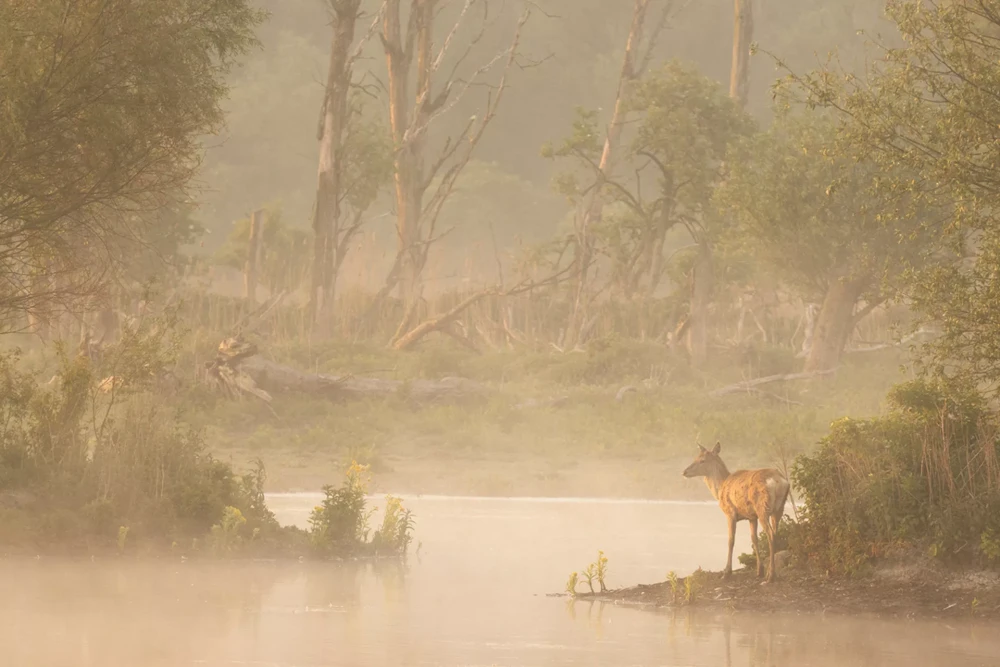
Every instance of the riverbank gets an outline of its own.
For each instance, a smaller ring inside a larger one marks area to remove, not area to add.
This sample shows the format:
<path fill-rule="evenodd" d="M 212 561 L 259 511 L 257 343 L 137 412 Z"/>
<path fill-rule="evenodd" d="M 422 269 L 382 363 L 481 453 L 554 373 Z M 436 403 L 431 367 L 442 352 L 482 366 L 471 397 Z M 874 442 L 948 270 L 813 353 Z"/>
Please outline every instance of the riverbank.
<path fill-rule="evenodd" d="M 529 451 L 513 452 L 483 452 L 450 455 L 422 450 L 419 444 L 382 453 L 373 463 L 368 459 L 374 474 L 371 492 L 380 494 L 482 496 L 495 497 L 576 497 L 631 498 L 650 500 L 712 500 L 703 482 L 683 478 L 680 473 L 690 461 L 679 457 L 653 458 L 610 456 L 581 459 Z M 316 491 L 340 475 L 347 461 L 335 452 L 304 451 L 279 445 L 264 451 L 235 448 L 216 449 L 213 454 L 239 468 L 244 467 L 247 461 L 260 457 L 268 472 L 267 490 L 272 493 Z"/>
<path fill-rule="evenodd" d="M 888 618 L 928 619 L 969 618 L 1000 620 L 1000 574 L 992 571 L 972 570 L 946 570 L 927 561 L 912 559 L 879 565 L 867 576 L 855 578 L 828 577 L 824 574 L 793 568 L 783 571 L 776 581 L 766 585 L 749 569 L 736 570 L 729 579 L 723 580 L 720 572 L 700 572 L 695 575 L 694 594 L 690 602 L 685 597 L 686 579 L 620 589 L 579 599 L 592 599 L 656 610 L 686 606 L 735 612 L 862 615 Z"/>

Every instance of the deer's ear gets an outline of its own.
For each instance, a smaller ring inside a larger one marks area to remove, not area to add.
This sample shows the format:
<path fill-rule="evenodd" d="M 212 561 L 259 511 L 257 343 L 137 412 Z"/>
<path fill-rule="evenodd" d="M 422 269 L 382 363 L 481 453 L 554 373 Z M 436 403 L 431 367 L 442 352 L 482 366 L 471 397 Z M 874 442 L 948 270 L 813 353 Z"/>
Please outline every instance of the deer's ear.
<path fill-rule="evenodd" d="M 720 453 L 721 449 L 721 442 L 717 442 L 712 451 L 713 454 L 717 455 Z"/>
<path fill-rule="evenodd" d="M 700 452 L 703 453 L 707 452 L 707 451 L 703 446 L 699 444 L 698 447 Z"/>

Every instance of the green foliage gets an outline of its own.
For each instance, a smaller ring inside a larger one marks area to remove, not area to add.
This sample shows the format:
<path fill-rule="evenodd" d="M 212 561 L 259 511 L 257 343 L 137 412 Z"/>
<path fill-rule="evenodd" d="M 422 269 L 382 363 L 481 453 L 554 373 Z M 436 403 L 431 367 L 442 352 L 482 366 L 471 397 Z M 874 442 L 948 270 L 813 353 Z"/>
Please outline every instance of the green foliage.
<path fill-rule="evenodd" d="M 729 235 L 729 242 L 741 245 L 755 260 L 764 262 L 770 271 L 797 287 L 805 298 L 821 298 L 834 280 L 846 280 L 859 285 L 859 294 L 868 291 L 883 292 L 896 286 L 904 268 L 916 266 L 930 252 L 932 238 L 920 233 L 929 215 L 930 201 L 902 195 L 900 184 L 906 177 L 886 171 L 883 166 L 869 160 L 861 160 L 851 146 L 837 139 L 838 127 L 828 113 L 782 113 L 770 129 L 743 142 L 731 153 L 729 179 L 717 194 L 717 204 L 738 223 Z"/>
<path fill-rule="evenodd" d="M 572 572 L 569 577 L 565 589 L 570 596 L 575 597 L 577 596 L 576 588 L 578 584 L 578 572 Z"/>
<path fill-rule="evenodd" d="M 781 551 L 781 544 L 788 545 L 791 532 L 795 530 L 795 524 L 788 516 L 784 516 L 778 525 L 778 531 L 775 539 L 778 545 L 778 551 Z M 758 548 L 762 565 L 766 569 L 769 556 L 770 548 L 769 542 L 764 534 L 761 533 L 758 540 Z M 754 552 L 739 554 L 738 561 L 744 568 L 751 569 L 756 569 L 757 563 L 757 557 Z"/>
<path fill-rule="evenodd" d="M 588 587 L 591 594 L 595 593 L 594 585 L 593 584 L 596 574 L 596 565 L 592 562 L 582 572 L 584 580 Z"/>
<path fill-rule="evenodd" d="M 598 558 L 595 564 L 595 574 L 599 583 L 601 593 L 606 592 L 606 583 L 605 581 L 607 573 L 607 566 L 608 560 L 603 551 L 598 551 Z"/>
<path fill-rule="evenodd" d="M 369 482 L 368 467 L 352 461 L 342 487 L 324 486 L 324 502 L 315 508 L 310 517 L 310 538 L 315 552 L 325 557 L 345 558 L 370 553 L 377 555 L 405 556 L 411 542 L 414 523 L 411 513 L 404 508 L 400 499 L 388 496 L 382 524 L 369 541 L 369 521 L 375 509 L 368 509 L 366 497 Z"/>
<path fill-rule="evenodd" d="M 401 499 L 387 495 L 385 512 L 381 527 L 374 532 L 372 539 L 372 545 L 375 555 L 383 555 L 404 556 L 407 552 L 409 545 L 412 541 L 412 535 L 414 524 L 411 511 L 403 507 Z"/>
<path fill-rule="evenodd" d="M 212 552 L 217 555 L 228 555 L 239 549 L 243 541 L 240 529 L 248 522 L 237 507 L 228 506 L 224 508 L 222 518 L 220 522 L 212 526 L 209 536 L 209 545 Z"/>
<path fill-rule="evenodd" d="M 259 281 L 274 295 L 282 291 L 293 291 L 308 278 L 312 250 L 311 233 L 306 227 L 291 227 L 284 219 L 278 206 L 268 206 L 262 236 L 261 260 L 258 266 Z M 216 254 L 215 261 L 219 264 L 243 271 L 247 257 L 251 222 L 250 218 L 243 218 L 235 222 L 225 243 Z"/>
<path fill-rule="evenodd" d="M 703 582 L 704 574 L 703 569 L 699 568 L 687 577 L 682 579 L 677 576 L 676 572 L 672 571 L 668 573 L 667 578 L 671 594 L 671 600 L 674 605 L 691 605 L 695 603 Z"/>
<path fill-rule="evenodd" d="M 996 1 L 929 3 L 918 0 L 902 0 L 887 4 L 886 13 L 903 39 L 893 48 L 880 45 L 881 57 L 871 58 L 864 77 L 845 76 L 833 66 L 808 75 L 792 77 L 787 90 L 815 106 L 827 106 L 840 112 L 839 138 L 886 175 L 903 170 L 908 178 L 895 180 L 899 195 L 917 202 L 932 195 L 953 204 L 925 222 L 925 233 L 936 239 L 927 249 L 938 254 L 929 271 L 916 266 L 907 289 L 925 324 L 929 322 L 943 334 L 924 347 L 919 357 L 924 370 L 939 376 L 960 376 L 994 393 L 999 389 L 1000 366 L 996 333 L 998 278 L 995 270 L 1000 224 L 994 198 L 1000 183 L 996 165 L 1000 155 L 1000 126 L 994 121 L 1000 114 L 1000 103 L 994 93 L 1000 78 L 1000 45 L 993 39 L 1000 24 L 1000 4 Z"/>
<path fill-rule="evenodd" d="M 800 456 L 791 474 L 804 499 L 803 519 L 789 531 L 790 548 L 802 559 L 827 571 L 851 574 L 860 572 L 874 559 L 903 544 L 926 546 L 932 554 L 946 561 L 967 561 L 976 556 L 974 545 L 982 547 L 978 555 L 985 561 L 992 560 L 992 537 L 1000 527 L 1000 472 L 996 417 L 987 410 L 984 400 L 970 387 L 917 380 L 897 386 L 888 396 L 890 408 L 885 415 L 867 420 L 843 419 L 835 423 L 815 454 Z"/>
<path fill-rule="evenodd" d="M 589 592 L 592 596 L 598 592 L 603 593 L 607 592 L 606 582 L 608 558 L 604 556 L 604 552 L 599 550 L 597 560 L 589 564 L 582 572 L 585 582 L 589 588 Z M 567 591 L 575 597 L 577 594 L 575 589 L 578 583 L 579 572 L 573 572 L 570 576 L 567 586 Z M 594 583 L 596 579 L 599 589 L 595 590 Z"/>
<path fill-rule="evenodd" d="M 373 511 L 366 509 L 366 496 L 369 480 L 367 467 L 352 463 L 347 472 L 345 481 L 341 487 L 325 486 L 323 490 L 326 496 L 322 504 L 314 509 L 309 520 L 311 537 L 314 547 L 321 553 L 331 556 L 348 556 L 355 555 L 367 544 L 369 532 L 368 522 Z"/>
<path fill-rule="evenodd" d="M 694 603 L 700 590 L 703 571 L 699 568 L 684 580 L 684 602 L 689 605 Z"/>
<path fill-rule="evenodd" d="M 106 348 L 95 369 L 86 357 L 62 358 L 55 387 L 41 386 L 17 366 L 17 355 L 0 356 L 0 381 L 9 390 L 0 395 L 0 412 L 5 422 L 0 446 L 0 483 L 5 492 L 29 493 L 32 500 L 1 517 L 0 534 L 8 547 L 46 547 L 125 550 L 127 542 L 152 547 L 166 543 L 188 544 L 208 534 L 213 550 L 233 553 L 246 542 L 235 539 L 247 533 L 254 537 L 254 547 L 273 554 L 295 550 L 300 542 L 296 529 L 282 529 L 266 506 L 263 493 L 265 474 L 262 463 L 238 477 L 230 466 L 207 455 L 201 433 L 184 423 L 176 406 L 164 401 L 158 385 L 173 356 L 169 320 L 151 317 L 125 328 L 120 342 Z M 105 373 L 115 381 L 96 382 Z"/>
<path fill-rule="evenodd" d="M 0 183 L 0 244 L 6 249 L 0 258 L 5 279 L 0 294 L 0 309 L 7 327 L 17 324 L 8 318 L 29 308 L 46 310 L 79 303 L 133 264 L 136 252 L 164 240 L 166 204 L 185 206 L 184 190 L 194 174 L 202 148 L 201 139 L 223 125 L 221 102 L 227 91 L 224 78 L 236 60 L 255 44 L 254 29 L 264 17 L 245 0 L 168 1 L 137 4 L 129 0 L 42 0 L 35 2 L 16 1 L 0 4 L 0 59 L 5 65 L 0 81 Z M 184 235 L 170 234 L 174 245 Z"/>

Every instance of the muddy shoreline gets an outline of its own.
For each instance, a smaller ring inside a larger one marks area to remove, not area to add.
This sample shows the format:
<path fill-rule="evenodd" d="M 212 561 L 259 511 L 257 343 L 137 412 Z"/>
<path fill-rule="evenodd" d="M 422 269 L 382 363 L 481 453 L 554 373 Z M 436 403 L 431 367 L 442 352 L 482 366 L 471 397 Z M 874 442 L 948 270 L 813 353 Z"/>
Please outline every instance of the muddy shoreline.
<path fill-rule="evenodd" d="M 929 564 L 884 564 L 869 575 L 857 578 L 831 577 L 818 573 L 791 569 L 782 573 L 776 581 L 765 585 L 748 569 L 736 570 L 729 579 L 723 579 L 720 572 L 701 572 L 696 575 L 696 591 L 693 601 L 685 600 L 685 579 L 640 585 L 594 594 L 579 594 L 576 598 L 582 601 L 592 600 L 653 610 L 663 610 L 687 607 L 734 612 L 859 615 L 887 618 L 923 619 L 929 620 L 954 618 L 1000 620 L 1000 576 L 996 572 L 974 570 L 944 571 Z"/>

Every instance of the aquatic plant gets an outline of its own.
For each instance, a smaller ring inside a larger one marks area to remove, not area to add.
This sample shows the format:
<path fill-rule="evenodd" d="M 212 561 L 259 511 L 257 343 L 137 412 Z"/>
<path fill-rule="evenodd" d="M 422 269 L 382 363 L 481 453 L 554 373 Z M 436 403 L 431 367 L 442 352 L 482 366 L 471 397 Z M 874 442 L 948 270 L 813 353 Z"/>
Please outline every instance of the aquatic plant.
<path fill-rule="evenodd" d="M 670 586 L 672 600 L 675 602 L 680 598 L 681 588 L 680 581 L 675 571 L 670 571 L 667 575 L 667 580 Z"/>
<path fill-rule="evenodd" d="M 386 496 L 386 508 L 381 527 L 373 533 L 372 544 L 375 555 L 391 554 L 396 555 L 405 555 L 411 542 L 414 525 L 411 511 L 404 508 L 401 499 L 391 496 Z"/>
<path fill-rule="evenodd" d="M 703 572 L 701 568 L 698 568 L 697 570 L 687 577 L 684 581 L 684 602 L 689 605 L 694 603 L 700 588 Z"/>
<path fill-rule="evenodd" d="M 129 529 L 129 526 L 120 526 L 118 531 L 117 544 L 117 549 L 120 554 L 124 552 L 126 546 Z"/>
<path fill-rule="evenodd" d="M 385 513 L 382 523 L 369 540 L 370 518 L 377 508 L 368 509 L 366 498 L 368 486 L 370 482 L 369 467 L 353 461 L 347 472 L 344 484 L 338 488 L 329 485 L 324 487 L 325 498 L 322 504 L 314 509 L 310 517 L 310 539 L 316 553 L 325 557 L 344 557 L 362 554 L 387 555 L 405 555 L 412 540 L 414 521 L 410 510 L 406 509 L 399 498 L 387 496 Z"/>
<path fill-rule="evenodd" d="M 596 566 L 596 574 L 599 584 L 601 593 L 606 592 L 607 588 L 606 589 L 605 579 L 607 574 L 608 568 L 607 569 L 608 559 L 604 556 L 604 552 L 599 550 L 598 553 L 598 558 L 595 564 Z"/>
<path fill-rule="evenodd" d="M 209 536 L 209 543 L 211 552 L 218 555 L 225 554 L 230 554 L 240 548 L 242 541 L 239 530 L 248 522 L 238 508 L 228 505 L 224 510 L 222 519 L 219 523 L 212 526 Z"/>
<path fill-rule="evenodd" d="M 591 563 L 583 571 L 584 582 L 588 585 L 591 594 L 595 594 L 595 590 L 593 584 L 596 574 L 596 567 L 595 563 Z"/>
<path fill-rule="evenodd" d="M 576 597 L 577 593 L 576 589 L 578 582 L 578 572 L 572 572 L 570 575 L 566 585 L 566 592 L 570 594 L 572 597 Z"/>

